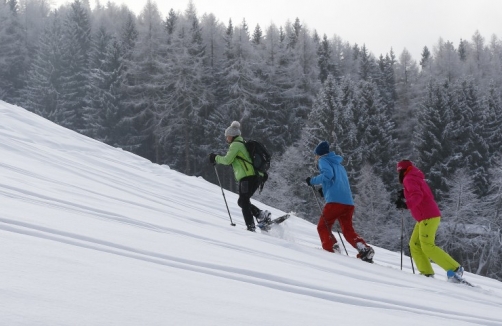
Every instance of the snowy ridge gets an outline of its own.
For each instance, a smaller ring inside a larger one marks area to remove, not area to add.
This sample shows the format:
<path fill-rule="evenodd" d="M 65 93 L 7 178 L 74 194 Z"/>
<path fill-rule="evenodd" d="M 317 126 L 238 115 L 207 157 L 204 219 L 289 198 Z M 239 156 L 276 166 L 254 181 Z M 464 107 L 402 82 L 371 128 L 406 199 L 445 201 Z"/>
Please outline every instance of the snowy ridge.
<path fill-rule="evenodd" d="M 400 271 L 400 254 L 377 248 L 374 265 L 354 259 L 355 251 L 347 247 L 350 256 L 330 254 L 321 250 L 315 226 L 294 216 L 267 234 L 246 232 L 235 194 L 225 192 L 235 226 L 231 226 L 219 187 L 195 177 L 189 177 L 121 150 L 115 149 L 60 127 L 20 108 L 0 101 L 0 256 L 2 260 L 0 288 L 0 319 L 3 325 L 301 325 L 328 324 L 375 325 L 502 325 L 502 283 L 465 272 L 466 279 L 479 287 L 474 288 L 445 282 L 445 272 L 436 266 L 436 280 L 412 274 L 409 257 L 404 258 L 404 270 Z M 257 202 L 277 217 L 285 213 Z"/>

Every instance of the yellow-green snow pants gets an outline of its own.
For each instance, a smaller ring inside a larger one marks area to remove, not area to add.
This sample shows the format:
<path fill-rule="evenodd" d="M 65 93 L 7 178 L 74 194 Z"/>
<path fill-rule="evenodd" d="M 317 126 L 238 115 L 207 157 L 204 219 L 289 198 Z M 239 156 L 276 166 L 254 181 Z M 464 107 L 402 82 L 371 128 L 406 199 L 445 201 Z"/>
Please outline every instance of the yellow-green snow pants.
<path fill-rule="evenodd" d="M 450 270 L 454 270 L 461 265 L 457 262 L 448 254 L 440 248 L 435 245 L 435 240 L 436 232 L 440 223 L 440 217 L 435 217 L 417 222 L 412 233 L 409 244 L 411 254 L 420 273 L 425 274 L 434 274 L 430 261 L 431 260 L 441 267 L 446 271 Z"/>

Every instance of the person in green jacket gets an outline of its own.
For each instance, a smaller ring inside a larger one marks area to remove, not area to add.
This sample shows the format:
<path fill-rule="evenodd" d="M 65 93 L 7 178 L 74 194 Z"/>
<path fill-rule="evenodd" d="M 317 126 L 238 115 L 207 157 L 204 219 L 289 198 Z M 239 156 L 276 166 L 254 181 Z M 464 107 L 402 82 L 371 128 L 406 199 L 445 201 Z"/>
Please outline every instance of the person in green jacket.
<path fill-rule="evenodd" d="M 244 140 L 241 134 L 239 121 L 233 121 L 230 126 L 225 131 L 226 142 L 230 144 L 227 154 L 223 156 L 212 153 L 208 156 L 211 164 L 232 165 L 235 178 L 238 182 L 238 188 L 239 194 L 238 205 L 241 207 L 244 220 L 249 231 L 255 232 L 255 225 L 254 216 L 259 224 L 270 220 L 271 213 L 266 210 L 261 210 L 251 203 L 251 198 L 260 185 L 261 181 L 260 176 L 255 170 L 252 164 L 252 160 L 244 144 Z"/>

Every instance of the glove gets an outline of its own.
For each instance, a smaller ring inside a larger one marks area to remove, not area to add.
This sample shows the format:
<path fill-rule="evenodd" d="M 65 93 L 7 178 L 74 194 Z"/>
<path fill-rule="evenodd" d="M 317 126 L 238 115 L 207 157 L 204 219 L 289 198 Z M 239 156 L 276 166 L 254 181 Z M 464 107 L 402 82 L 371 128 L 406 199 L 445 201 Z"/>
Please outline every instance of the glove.
<path fill-rule="evenodd" d="M 209 155 L 209 162 L 214 165 L 215 163 L 216 165 L 215 156 L 216 158 L 217 154 L 212 153 L 210 154 Z"/>
<path fill-rule="evenodd" d="M 321 197 L 325 197 L 324 196 L 322 188 L 319 188 L 318 191 Z"/>
<path fill-rule="evenodd" d="M 307 177 L 309 178 L 306 178 L 306 182 L 308 186 L 312 186 L 310 183 L 311 177 Z"/>
<path fill-rule="evenodd" d="M 398 198 L 395 202 L 396 208 L 399 209 L 408 209 L 406 202 L 405 203 L 404 199 Z"/>
<path fill-rule="evenodd" d="M 397 192 L 397 199 L 395 202 L 396 208 L 399 209 L 406 209 L 408 208 L 406 203 L 404 193 L 404 189 L 402 189 Z"/>

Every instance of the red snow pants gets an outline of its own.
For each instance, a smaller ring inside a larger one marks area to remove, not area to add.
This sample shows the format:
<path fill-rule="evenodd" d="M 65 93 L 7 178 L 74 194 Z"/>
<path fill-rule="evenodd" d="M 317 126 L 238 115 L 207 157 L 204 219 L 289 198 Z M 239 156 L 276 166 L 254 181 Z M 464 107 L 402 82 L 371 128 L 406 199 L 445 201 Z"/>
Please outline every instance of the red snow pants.
<path fill-rule="evenodd" d="M 327 203 L 324 208 L 321 216 L 319 220 L 317 228 L 323 249 L 334 253 L 333 246 L 337 241 L 332 232 L 332 225 L 338 220 L 340 224 L 341 230 L 345 238 L 353 247 L 357 249 L 357 243 L 362 242 L 365 246 L 366 243 L 354 230 L 352 223 L 352 219 L 354 211 L 354 206 L 336 203 Z"/>

